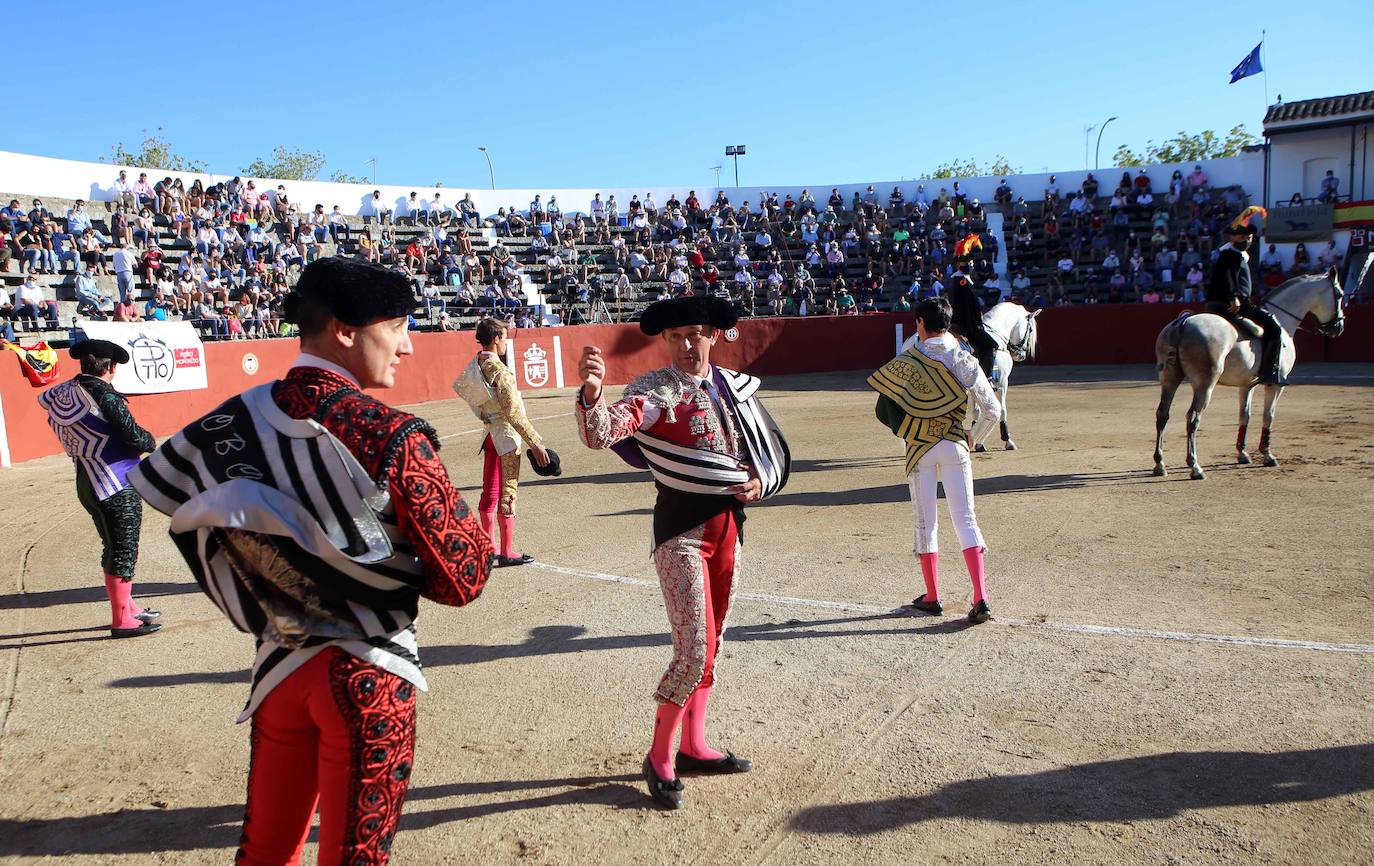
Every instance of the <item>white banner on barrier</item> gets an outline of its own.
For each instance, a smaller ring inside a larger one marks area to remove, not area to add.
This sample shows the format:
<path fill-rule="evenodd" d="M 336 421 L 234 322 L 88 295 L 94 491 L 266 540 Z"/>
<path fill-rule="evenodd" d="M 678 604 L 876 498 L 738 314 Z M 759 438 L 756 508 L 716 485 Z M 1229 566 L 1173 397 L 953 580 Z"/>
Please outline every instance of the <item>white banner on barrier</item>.
<path fill-rule="evenodd" d="M 113 385 L 119 391 L 126 394 L 142 394 L 204 389 L 208 387 L 204 346 L 197 330 L 190 322 L 92 322 L 83 323 L 82 329 L 88 338 L 107 340 L 125 348 L 130 353 L 131 363 L 118 365 Z"/>

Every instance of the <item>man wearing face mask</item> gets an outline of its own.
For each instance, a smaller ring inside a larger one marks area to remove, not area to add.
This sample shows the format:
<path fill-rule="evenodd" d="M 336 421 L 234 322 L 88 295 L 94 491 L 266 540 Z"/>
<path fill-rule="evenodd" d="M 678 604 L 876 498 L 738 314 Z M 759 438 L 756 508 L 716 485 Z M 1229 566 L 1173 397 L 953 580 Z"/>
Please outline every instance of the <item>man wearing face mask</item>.
<path fill-rule="evenodd" d="M 1249 319 L 1263 328 L 1259 379 L 1266 384 L 1285 385 L 1286 381 L 1282 374 L 1280 362 L 1283 331 L 1278 322 L 1270 313 L 1251 301 L 1252 285 L 1248 249 L 1254 229 L 1242 222 L 1234 222 L 1225 229 L 1230 241 L 1221 247 L 1208 284 L 1206 299 L 1206 310 L 1236 323 L 1237 318 Z M 1244 336 L 1248 332 L 1237 324 Z"/>

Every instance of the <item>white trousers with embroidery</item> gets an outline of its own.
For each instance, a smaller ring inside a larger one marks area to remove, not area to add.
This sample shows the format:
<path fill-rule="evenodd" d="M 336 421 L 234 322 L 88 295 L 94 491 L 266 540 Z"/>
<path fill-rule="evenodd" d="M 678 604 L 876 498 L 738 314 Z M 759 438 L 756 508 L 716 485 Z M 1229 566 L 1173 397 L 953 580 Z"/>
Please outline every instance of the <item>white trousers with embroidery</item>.
<path fill-rule="evenodd" d="M 915 519 L 915 550 L 916 554 L 937 552 L 937 483 L 942 486 L 961 549 L 987 547 L 976 520 L 970 457 L 966 445 L 948 440 L 940 440 L 918 462 L 915 470 L 908 478 Z"/>

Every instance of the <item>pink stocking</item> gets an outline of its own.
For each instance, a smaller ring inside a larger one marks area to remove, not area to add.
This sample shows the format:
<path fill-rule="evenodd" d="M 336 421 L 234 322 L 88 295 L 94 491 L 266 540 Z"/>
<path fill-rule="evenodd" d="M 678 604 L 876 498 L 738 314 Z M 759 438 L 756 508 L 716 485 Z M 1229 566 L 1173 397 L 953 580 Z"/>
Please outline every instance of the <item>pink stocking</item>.
<path fill-rule="evenodd" d="M 717 760 L 726 755 L 708 746 L 706 735 L 706 720 L 711 687 L 698 687 L 692 694 L 685 706 L 685 712 L 682 725 L 681 751 L 692 757 L 707 760 Z"/>
<path fill-rule="evenodd" d="M 938 579 L 938 552 L 933 552 L 919 554 L 920 564 L 926 592 L 924 598 L 925 602 L 933 602 L 939 600 Z"/>
<path fill-rule="evenodd" d="M 971 547 L 963 550 L 963 555 L 970 574 L 973 587 L 973 604 L 985 598 L 984 573 L 985 566 L 984 559 L 985 549 L 981 547 Z"/>
<path fill-rule="evenodd" d="M 669 780 L 677 778 L 672 753 L 673 742 L 686 711 L 686 707 L 677 705 L 669 701 L 660 703 L 656 713 L 653 740 L 648 758 L 654 771 L 660 779 Z"/>
<path fill-rule="evenodd" d="M 105 573 L 106 591 L 110 601 L 112 616 L 111 628 L 127 629 L 139 627 L 142 623 L 131 614 L 132 602 L 132 581 Z"/>
<path fill-rule="evenodd" d="M 479 521 L 482 528 L 494 545 L 496 540 L 495 535 L 495 511 L 479 511 Z"/>
<path fill-rule="evenodd" d="M 516 557 L 520 556 L 515 551 L 513 540 L 514 536 L 515 518 L 514 514 L 500 514 L 496 517 L 500 527 L 501 539 L 500 551 L 502 556 L 509 557 Z"/>

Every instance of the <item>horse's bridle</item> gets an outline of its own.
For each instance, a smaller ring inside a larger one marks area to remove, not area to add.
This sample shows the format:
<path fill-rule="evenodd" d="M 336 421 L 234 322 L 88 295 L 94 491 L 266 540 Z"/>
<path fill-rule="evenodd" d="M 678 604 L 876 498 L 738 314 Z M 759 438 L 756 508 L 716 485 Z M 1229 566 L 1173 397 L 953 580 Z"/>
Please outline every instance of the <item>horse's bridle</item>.
<path fill-rule="evenodd" d="M 1331 320 L 1325 323 L 1320 323 L 1315 331 L 1327 337 L 1338 337 L 1343 332 L 1344 324 L 1344 294 L 1338 294 L 1337 282 L 1333 279 L 1328 281 L 1332 291 L 1333 305 L 1335 312 Z M 1294 330 L 1308 330 L 1301 327 L 1301 323 L 1304 316 L 1300 316 L 1270 300 L 1266 300 L 1261 304 L 1273 307 L 1295 319 L 1298 324 Z"/>
<path fill-rule="evenodd" d="M 1027 313 L 1026 320 L 1027 326 L 1022 339 L 1018 343 L 1014 345 L 1008 339 L 1007 350 L 1013 360 L 1019 363 L 1024 361 L 1027 356 L 1027 350 L 1034 325 L 1033 316 Z"/>

